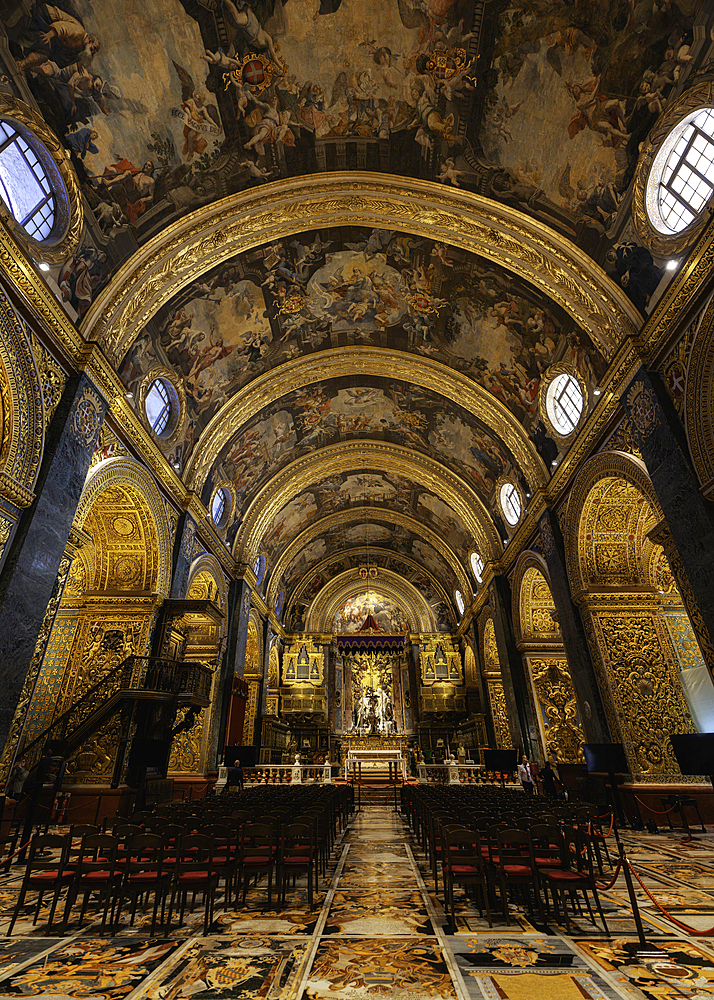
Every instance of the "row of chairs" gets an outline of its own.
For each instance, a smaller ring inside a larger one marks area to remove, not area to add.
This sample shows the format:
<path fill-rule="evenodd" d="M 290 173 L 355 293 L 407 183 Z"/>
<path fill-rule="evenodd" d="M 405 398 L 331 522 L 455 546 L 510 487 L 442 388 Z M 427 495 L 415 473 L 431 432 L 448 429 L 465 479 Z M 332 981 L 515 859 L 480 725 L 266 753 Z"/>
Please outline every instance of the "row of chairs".
<path fill-rule="evenodd" d="M 482 899 L 491 924 L 490 902 L 495 899 L 495 887 L 499 887 L 505 919 L 509 921 L 507 901 L 510 890 L 536 902 L 541 919 L 545 919 L 543 900 L 549 911 L 548 891 L 552 896 L 556 915 L 562 902 L 564 919 L 568 922 L 567 898 L 577 902 L 579 892 L 583 893 L 592 920 L 588 894 L 592 892 L 605 927 L 594 875 L 594 861 L 603 873 L 603 856 L 610 860 L 600 818 L 591 806 L 576 804 L 557 807 L 549 800 L 534 800 L 516 792 L 489 789 L 482 795 L 469 788 L 464 796 L 462 789 L 436 789 L 413 786 L 404 790 L 401 807 L 429 863 L 437 892 L 440 871 L 444 881 L 447 910 L 454 916 L 453 888 L 455 884 L 463 883 L 465 887 L 480 886 Z M 446 838 L 452 835 L 459 837 L 458 848 Z"/>
<path fill-rule="evenodd" d="M 168 925 L 178 904 L 182 923 L 188 894 L 204 896 L 204 935 L 212 922 L 216 892 L 222 879 L 227 904 L 234 890 L 244 904 L 249 883 L 267 875 L 267 906 L 271 906 L 274 879 L 280 901 L 285 902 L 288 884 L 304 873 L 307 877 L 309 907 L 313 908 L 319 856 L 314 823 L 307 816 L 304 822 L 289 823 L 279 828 L 273 823 L 237 823 L 234 833 L 227 827 L 189 834 L 179 827 L 165 827 L 159 832 L 143 832 L 138 828 L 116 827 L 114 833 L 85 833 L 78 846 L 72 834 L 37 834 L 31 841 L 20 892 L 6 935 L 10 936 L 30 890 L 37 892 L 33 927 L 37 922 L 44 895 L 53 893 L 46 933 L 50 934 L 61 893 L 67 890 L 62 927 L 66 927 L 78 896 L 84 897 L 78 922 L 81 928 L 90 897 L 95 893 L 103 910 L 101 930 L 115 930 L 126 903 L 130 903 L 132 927 L 140 898 L 153 898 L 151 934 L 155 932 L 159 904 L 162 925 L 166 915 L 166 904 L 169 899 Z"/>

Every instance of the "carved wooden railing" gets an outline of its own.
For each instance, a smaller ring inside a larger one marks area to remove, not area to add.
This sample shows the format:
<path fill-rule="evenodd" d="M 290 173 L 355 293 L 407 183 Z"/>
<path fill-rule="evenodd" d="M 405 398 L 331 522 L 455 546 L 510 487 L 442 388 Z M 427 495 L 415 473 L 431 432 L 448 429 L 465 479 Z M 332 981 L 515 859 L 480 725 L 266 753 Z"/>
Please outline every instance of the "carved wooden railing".
<path fill-rule="evenodd" d="M 200 662 L 184 662 L 152 657 L 130 656 L 101 679 L 23 748 L 27 768 L 32 771 L 42 756 L 46 747 L 52 752 L 54 743 L 58 756 L 67 757 L 75 751 L 117 711 L 128 702 L 145 700 L 162 701 L 176 700 L 177 704 L 183 706 L 206 707 L 210 702 L 212 672 Z"/>

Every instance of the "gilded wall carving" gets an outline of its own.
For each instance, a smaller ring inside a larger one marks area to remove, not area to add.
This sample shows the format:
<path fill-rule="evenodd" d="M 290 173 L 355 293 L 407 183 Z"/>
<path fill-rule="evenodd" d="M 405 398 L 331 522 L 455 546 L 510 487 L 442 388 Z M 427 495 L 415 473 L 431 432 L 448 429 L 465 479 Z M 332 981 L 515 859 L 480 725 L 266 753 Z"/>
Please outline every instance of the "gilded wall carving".
<path fill-rule="evenodd" d="M 45 429 L 48 426 L 59 404 L 66 382 L 65 372 L 34 335 L 31 336 L 31 347 L 38 373 L 44 408 Z"/>
<path fill-rule="evenodd" d="M 243 739 L 245 745 L 253 744 L 254 738 L 259 696 L 261 685 L 261 681 L 257 680 L 248 681 L 248 696 L 245 708 Z"/>
<path fill-rule="evenodd" d="M 497 748 L 504 749 L 511 749 L 513 745 L 510 731 L 503 687 L 502 682 L 489 679 L 487 685 L 490 706 Z"/>
<path fill-rule="evenodd" d="M 584 761 L 581 746 L 585 739 L 580 720 L 576 697 L 566 659 L 555 658 L 541 659 L 529 656 L 527 662 L 531 674 L 546 752 L 552 760 L 564 762 Z"/>
<path fill-rule="evenodd" d="M 8 737 L 0 759 L 0 784 L 4 783 L 8 777 L 12 760 L 21 739 L 31 704 L 34 690 L 40 673 L 47 646 L 64 591 L 71 564 L 71 560 L 65 555 L 60 562 L 56 582 L 42 622 L 31 661 L 26 674 L 21 694 L 11 723 Z"/>
<path fill-rule="evenodd" d="M 192 728 L 178 732 L 173 739 L 169 761 L 168 772 L 175 773 L 193 774 L 201 772 L 202 758 L 202 741 L 206 709 L 201 709 Z M 175 725 L 179 725 L 183 722 L 188 710 L 181 708 L 177 712 Z"/>
<path fill-rule="evenodd" d="M 670 733 L 693 731 L 686 702 L 673 665 L 669 660 L 667 628 L 652 609 L 633 610 L 631 606 L 637 602 L 637 595 L 616 594 L 618 603 L 629 603 L 629 607 L 613 613 L 592 609 L 594 626 L 599 646 L 608 674 L 609 692 L 622 723 L 621 730 L 633 772 L 638 780 L 659 780 L 679 773 L 668 739 Z"/>
<path fill-rule="evenodd" d="M 0 287 L 0 367 L 4 389 L 2 396 L 3 436 L 0 470 L 0 495 L 21 509 L 29 506 L 33 499 L 33 491 L 43 451 L 44 431 L 43 393 L 25 324 L 14 309 L 10 300 Z"/>
<path fill-rule="evenodd" d="M 437 683 L 447 681 L 452 684 L 463 685 L 463 671 L 460 652 L 453 645 L 451 636 L 445 633 L 438 633 L 433 635 L 421 635 L 419 659 L 422 686 L 431 686 Z"/>

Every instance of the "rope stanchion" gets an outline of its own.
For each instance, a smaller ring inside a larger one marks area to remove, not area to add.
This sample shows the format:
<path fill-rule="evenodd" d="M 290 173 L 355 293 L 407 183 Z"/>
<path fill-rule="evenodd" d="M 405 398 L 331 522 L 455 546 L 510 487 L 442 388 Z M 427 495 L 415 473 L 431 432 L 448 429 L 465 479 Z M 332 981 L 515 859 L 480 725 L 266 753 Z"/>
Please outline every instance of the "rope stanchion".
<path fill-rule="evenodd" d="M 603 834 L 604 840 L 610 837 L 613 831 L 614 823 L 614 814 L 612 811 L 609 813 L 610 817 L 610 824 L 609 829 L 607 834 Z M 592 837 L 592 820 L 588 826 L 588 834 Z M 603 819 L 606 814 L 602 815 L 604 816 L 599 816 L 598 819 Z"/>
<path fill-rule="evenodd" d="M 714 934 L 714 927 L 702 930 L 698 930 L 684 923 L 671 915 L 652 895 L 630 862 L 627 861 L 629 869 L 633 874 L 648 897 L 654 904 L 667 918 L 672 923 L 689 934 L 695 936 L 709 936 Z"/>
<path fill-rule="evenodd" d="M 606 885 L 599 885 L 596 880 L 595 884 L 599 892 L 600 891 L 607 891 L 613 887 L 618 877 L 622 864 L 622 859 L 620 859 L 616 868 L 613 876 L 610 882 Z"/>
<path fill-rule="evenodd" d="M 668 809 L 664 810 L 656 810 L 649 806 L 644 802 L 636 795 L 634 797 L 637 802 L 650 812 L 654 814 L 661 815 L 667 815 L 679 807 L 679 803 L 675 803 L 673 806 Z"/>

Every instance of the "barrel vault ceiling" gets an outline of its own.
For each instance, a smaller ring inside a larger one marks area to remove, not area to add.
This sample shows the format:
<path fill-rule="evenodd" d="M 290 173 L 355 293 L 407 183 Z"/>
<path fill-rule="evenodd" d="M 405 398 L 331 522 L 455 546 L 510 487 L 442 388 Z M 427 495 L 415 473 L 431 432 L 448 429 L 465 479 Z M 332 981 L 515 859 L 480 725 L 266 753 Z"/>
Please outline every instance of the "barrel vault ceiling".
<path fill-rule="evenodd" d="M 629 194 L 639 146 L 671 92 L 690 71 L 687 55 L 711 14 L 695 0 L 635 4 L 626 0 L 366 0 L 125 0 L 117 4 L 62 0 L 56 6 L 5 1 L 4 88 L 34 104 L 68 150 L 82 185 L 87 226 L 81 278 L 75 265 L 55 275 L 86 336 L 104 345 L 137 409 L 151 373 L 171 372 L 184 407 L 165 456 L 207 505 L 216 486 L 230 483 L 236 503 L 225 541 L 241 563 L 265 556 L 264 594 L 291 627 L 332 578 L 367 565 L 404 577 L 425 594 L 440 628 L 453 628 L 459 619 L 453 592 L 460 590 L 467 605 L 476 589 L 469 554 L 496 558 L 509 534 L 496 502 L 497 483 L 508 477 L 526 499 L 547 480 L 562 449 L 541 418 L 537 395 L 544 373 L 558 361 L 573 366 L 592 397 L 621 337 L 642 325 L 646 293 L 640 284 L 621 287 L 621 249 L 632 237 Z M 658 101 L 641 98 L 656 75 Z"/>

